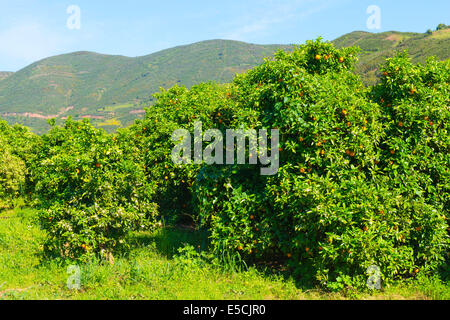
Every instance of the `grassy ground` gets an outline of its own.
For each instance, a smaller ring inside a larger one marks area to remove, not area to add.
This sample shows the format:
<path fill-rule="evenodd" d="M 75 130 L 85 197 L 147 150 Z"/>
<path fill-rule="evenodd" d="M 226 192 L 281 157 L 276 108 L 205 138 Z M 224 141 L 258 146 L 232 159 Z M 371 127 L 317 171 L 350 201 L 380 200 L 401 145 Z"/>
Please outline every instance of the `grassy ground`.
<path fill-rule="evenodd" d="M 298 288 L 292 279 L 288 277 L 250 267 L 245 270 L 234 270 L 232 263 L 226 269 L 192 256 L 194 250 L 189 250 L 183 255 L 177 254 L 179 248 L 187 244 L 195 248 L 204 246 L 204 238 L 201 234 L 190 231 L 164 229 L 154 233 L 141 233 L 133 236 L 134 244 L 129 257 L 116 257 L 114 265 L 94 261 L 81 266 L 81 289 L 77 291 L 67 289 L 67 264 L 41 259 L 41 245 L 44 234 L 33 222 L 33 210 L 25 209 L 12 212 L 0 212 L 0 299 L 185 299 L 189 300 L 222 299 L 238 300 L 243 299 L 427 299 L 450 299 L 449 286 L 436 279 L 427 279 L 384 289 L 373 293 L 346 293 L 334 294 L 308 288 Z"/>

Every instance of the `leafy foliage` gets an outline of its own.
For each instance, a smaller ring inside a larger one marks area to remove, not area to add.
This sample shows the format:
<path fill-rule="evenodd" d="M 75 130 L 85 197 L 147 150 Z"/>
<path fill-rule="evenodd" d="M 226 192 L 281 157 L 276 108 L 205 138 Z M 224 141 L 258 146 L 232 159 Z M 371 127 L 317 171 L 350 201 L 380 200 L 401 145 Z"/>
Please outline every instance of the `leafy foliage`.
<path fill-rule="evenodd" d="M 171 155 L 174 144 L 172 140 L 172 133 L 178 129 L 187 129 L 194 138 L 194 122 L 201 122 L 203 131 L 212 128 L 225 128 L 238 114 L 230 97 L 230 89 L 228 85 L 220 85 L 212 83 L 196 85 L 191 90 L 176 86 L 168 90 L 155 95 L 157 100 L 154 106 L 148 110 L 145 119 L 139 120 L 132 126 L 120 131 L 119 139 L 126 156 L 143 165 L 146 179 L 151 186 L 151 197 L 159 206 L 163 218 L 170 223 L 196 219 L 192 215 L 192 189 L 202 164 L 195 164 L 192 154 L 190 165 L 175 165 L 171 159 Z M 191 146 L 195 145 L 192 138 Z"/>
<path fill-rule="evenodd" d="M 239 102 L 245 107 L 259 112 L 259 122 L 263 128 L 280 128 L 281 138 L 279 175 L 269 178 L 259 177 L 256 168 L 210 168 L 197 191 L 199 208 L 206 224 L 210 224 L 213 243 L 217 251 L 236 251 L 248 257 L 284 256 L 298 277 L 304 280 L 312 279 L 332 289 L 340 289 L 346 286 L 365 286 L 366 271 L 371 264 L 379 266 L 385 281 L 433 271 L 443 263 L 448 245 L 447 226 L 442 212 L 449 212 L 446 206 L 448 180 L 448 135 L 447 130 L 448 94 L 446 90 L 434 93 L 436 110 L 443 118 L 437 121 L 430 109 L 420 108 L 442 131 L 426 131 L 429 142 L 434 148 L 433 157 L 429 151 L 414 163 L 407 161 L 414 148 L 406 151 L 404 146 L 391 147 L 390 140 L 405 144 L 413 141 L 404 135 L 397 138 L 391 132 L 392 124 L 384 106 L 370 101 L 370 94 L 355 75 L 350 72 L 355 53 L 353 49 L 338 50 L 319 40 L 299 47 L 292 53 L 278 53 L 274 61 L 268 61 L 235 80 Z M 441 88 L 446 88 L 447 76 L 441 65 L 431 64 L 421 76 L 440 79 Z M 395 81 L 383 91 L 388 95 L 411 96 L 402 83 L 404 76 Z M 432 157 L 427 173 L 414 180 L 415 165 L 423 163 Z M 417 77 L 415 69 L 406 70 L 401 74 Z M 428 189 L 417 189 L 421 180 L 427 182 Z M 394 68 L 401 68 L 401 61 L 393 61 Z M 405 170 L 400 173 L 397 164 L 401 164 Z M 374 92 L 383 92 L 382 85 Z M 396 91 L 395 86 L 400 86 L 403 91 Z M 406 101 L 403 110 L 409 110 Z"/>
<path fill-rule="evenodd" d="M 86 121 L 76 122 L 69 119 L 63 127 L 54 127 L 47 135 L 43 136 L 43 142 L 38 152 L 37 157 L 31 168 L 38 204 L 42 209 L 39 214 L 40 223 L 49 235 L 45 245 L 46 251 L 75 259 L 83 254 L 96 253 L 108 255 L 126 245 L 126 236 L 129 231 L 148 227 L 148 222 L 153 222 L 157 207 L 148 199 L 143 167 L 133 161 L 125 159 L 115 137 L 95 128 Z"/>

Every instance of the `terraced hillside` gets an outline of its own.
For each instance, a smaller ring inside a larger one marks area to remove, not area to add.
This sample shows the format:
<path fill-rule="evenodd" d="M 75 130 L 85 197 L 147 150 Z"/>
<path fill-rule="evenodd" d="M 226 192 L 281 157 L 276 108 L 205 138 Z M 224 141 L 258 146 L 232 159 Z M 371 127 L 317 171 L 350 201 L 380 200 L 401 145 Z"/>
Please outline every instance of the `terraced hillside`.
<path fill-rule="evenodd" d="M 18 121 L 33 128 L 37 132 L 44 132 L 48 127 L 47 120 L 54 117 L 61 120 L 70 115 L 76 118 L 91 118 L 97 124 L 111 129 L 128 124 L 142 114 L 142 102 L 150 103 L 151 95 L 158 91 L 160 87 L 169 88 L 176 84 L 188 86 L 204 81 L 214 81 L 223 82 L 230 81 L 236 73 L 244 72 L 262 62 L 264 57 L 271 56 L 277 49 L 289 47 L 280 45 L 254 45 L 236 41 L 212 40 L 174 48 L 158 52 L 150 55 L 134 58 L 99 54 L 90 52 L 78 52 L 52 57 L 37 62 L 15 73 L 0 83 L 0 116 L 11 122 Z"/>
<path fill-rule="evenodd" d="M 339 47 L 359 46 L 362 50 L 357 71 L 363 78 L 366 84 L 372 84 L 376 82 L 378 77 L 378 67 L 386 56 L 391 56 L 398 51 L 407 50 L 415 63 L 424 62 L 429 56 L 435 56 L 442 61 L 450 58 L 450 28 L 440 30 L 435 31 L 431 34 L 411 33 L 406 33 L 391 31 L 377 34 L 359 31 L 350 33 L 335 40 L 334 43 Z"/>

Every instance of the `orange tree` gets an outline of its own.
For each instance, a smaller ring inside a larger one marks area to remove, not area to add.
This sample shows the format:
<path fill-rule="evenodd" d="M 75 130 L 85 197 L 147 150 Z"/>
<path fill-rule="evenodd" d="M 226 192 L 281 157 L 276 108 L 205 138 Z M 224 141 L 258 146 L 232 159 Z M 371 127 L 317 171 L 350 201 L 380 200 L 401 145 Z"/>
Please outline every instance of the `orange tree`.
<path fill-rule="evenodd" d="M 0 136 L 0 210 L 9 208 L 13 206 L 15 201 L 23 192 L 25 185 L 25 181 L 26 169 L 24 161 L 11 152 L 11 148 L 4 138 Z"/>
<path fill-rule="evenodd" d="M 54 126 L 48 134 L 44 135 L 37 151 L 37 156 L 30 168 L 32 180 L 34 184 L 37 204 L 41 209 L 38 215 L 41 225 L 47 232 L 45 247 L 46 253 L 75 259 L 85 258 L 93 254 L 100 254 L 108 258 L 114 252 L 127 247 L 126 236 L 130 231 L 149 227 L 156 214 L 156 207 L 147 197 L 147 186 L 145 182 L 144 169 L 138 164 L 125 158 L 115 137 L 107 134 L 104 130 L 96 129 L 86 121 L 79 122 L 68 119 L 63 127 Z"/>
<path fill-rule="evenodd" d="M 149 197 L 159 205 L 161 217 L 168 223 L 197 220 L 192 214 L 192 190 L 202 165 L 193 163 L 194 129 L 194 122 L 202 122 L 202 130 L 226 128 L 237 116 L 235 104 L 231 98 L 232 88 L 228 85 L 220 85 L 212 83 L 202 83 L 189 89 L 176 86 L 168 90 L 163 90 L 155 96 L 157 100 L 155 104 L 148 109 L 145 118 L 137 121 L 133 126 L 119 131 L 118 137 L 122 148 L 127 156 L 144 167 L 147 181 L 150 186 Z M 187 129 L 191 134 L 192 155 L 190 164 L 175 165 L 170 157 L 175 144 L 171 138 L 173 132 L 178 129 Z"/>
<path fill-rule="evenodd" d="M 248 258 L 284 257 L 298 278 L 316 281 L 334 290 L 350 286 L 363 287 L 366 283 L 368 268 L 373 265 L 378 266 L 385 281 L 430 271 L 437 267 L 442 260 L 446 244 L 445 223 L 437 208 L 420 196 L 414 197 L 414 189 L 407 185 L 407 191 L 390 183 L 391 178 L 384 169 L 385 155 L 383 144 L 389 131 L 380 104 L 370 101 L 368 92 L 361 83 L 360 79 L 351 72 L 358 50 L 351 48 L 337 50 L 332 44 L 318 40 L 298 47 L 292 53 L 278 52 L 273 62 L 269 60 L 235 80 L 235 99 L 242 108 L 259 113 L 255 124 L 251 118 L 248 122 L 270 129 L 279 128 L 281 136 L 280 155 L 280 171 L 273 177 L 259 177 L 259 168 L 243 167 L 205 168 L 203 178 L 196 189 L 198 209 L 205 223 L 210 225 L 213 244 L 217 251 L 236 251 Z M 412 243 L 407 238 L 426 222 L 427 236 L 417 236 Z M 428 262 L 418 257 L 425 255 Z"/>
<path fill-rule="evenodd" d="M 12 207 L 16 204 L 22 202 L 28 198 L 26 193 L 30 192 L 27 182 L 28 172 L 26 167 L 33 157 L 33 149 L 40 138 L 33 134 L 25 127 L 18 125 L 11 126 L 5 121 L 0 120 L 0 205 L 0 209 Z"/>
<path fill-rule="evenodd" d="M 448 242 L 443 239 L 449 224 L 442 223 L 442 218 L 446 221 L 449 217 L 450 195 L 450 174 L 449 170 L 450 158 L 450 111 L 449 107 L 450 101 L 450 61 L 440 62 L 431 57 L 425 64 L 413 65 L 405 52 L 387 60 L 381 71 L 383 75 L 380 83 L 372 89 L 372 98 L 382 106 L 386 134 L 380 145 L 381 161 L 380 166 L 391 187 L 399 192 L 402 197 L 402 202 L 414 203 L 421 202 L 424 209 L 415 211 L 405 216 L 409 227 L 401 235 L 403 245 L 414 249 L 413 255 L 417 271 L 435 269 L 437 260 L 441 259 L 440 250 L 448 250 Z"/>

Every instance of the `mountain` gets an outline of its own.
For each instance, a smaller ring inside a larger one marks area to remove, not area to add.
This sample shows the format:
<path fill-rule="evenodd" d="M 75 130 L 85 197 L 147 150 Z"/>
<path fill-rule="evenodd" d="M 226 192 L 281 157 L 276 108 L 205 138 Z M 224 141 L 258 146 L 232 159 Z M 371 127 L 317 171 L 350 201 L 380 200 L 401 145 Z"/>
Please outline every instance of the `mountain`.
<path fill-rule="evenodd" d="M 0 116 L 10 122 L 20 122 L 33 128 L 35 132 L 41 133 L 48 129 L 47 120 L 53 117 L 63 119 L 70 115 L 76 118 L 90 118 L 98 125 L 110 129 L 129 124 L 142 113 L 141 102 L 151 100 L 151 95 L 158 91 L 160 87 L 168 88 L 177 84 L 189 87 L 199 82 L 210 81 L 226 82 L 231 80 L 235 74 L 243 72 L 262 62 L 265 57 L 272 56 L 277 49 L 290 49 L 292 46 L 280 45 L 257 45 L 234 41 L 218 40 L 211 40 L 165 50 L 145 56 L 134 58 L 99 54 L 91 52 L 77 52 L 48 58 L 37 62 L 11 75 L 0 83 Z"/>
<path fill-rule="evenodd" d="M 362 50 L 356 70 L 362 77 L 366 84 L 375 84 L 379 76 L 378 66 L 383 63 L 384 59 L 393 55 L 398 51 L 408 50 L 410 56 L 415 63 L 424 63 L 428 57 L 435 56 L 442 61 L 450 58 L 450 28 L 447 28 L 423 34 L 419 33 L 413 33 L 397 32 L 393 31 L 380 33 L 371 33 L 358 31 L 347 34 L 333 41 L 337 47 L 359 46 Z"/>
<path fill-rule="evenodd" d="M 243 72 L 261 63 L 264 57 L 271 57 L 277 49 L 292 50 L 292 45 L 259 45 L 227 40 L 210 40 L 169 49 L 145 56 L 132 58 L 123 56 L 106 55 L 90 52 L 77 52 L 43 59 L 15 73 L 0 72 L 0 116 L 11 123 L 17 122 L 30 126 L 36 133 L 43 133 L 49 128 L 47 120 L 55 117 L 60 122 L 70 115 L 76 119 L 90 118 L 93 123 L 110 131 L 133 122 L 137 118 L 143 116 L 143 105 L 151 104 L 151 95 L 158 91 L 160 87 L 168 88 L 177 84 L 189 87 L 199 82 L 208 81 L 226 82 L 231 80 L 235 74 Z M 392 56 L 396 51 L 407 49 L 415 62 L 424 62 L 428 56 L 434 55 L 442 60 L 450 58 L 450 29 L 445 28 L 437 31 L 423 34 L 398 32 L 373 33 L 358 31 L 347 34 L 333 41 L 337 47 L 359 46 L 362 50 L 359 64 L 356 70 L 367 84 L 374 84 L 378 78 L 378 67 L 386 57 Z"/>

